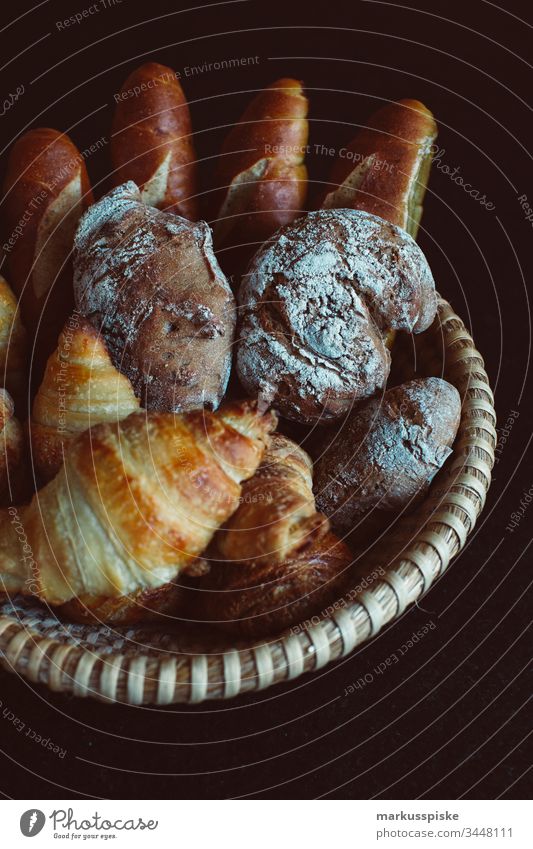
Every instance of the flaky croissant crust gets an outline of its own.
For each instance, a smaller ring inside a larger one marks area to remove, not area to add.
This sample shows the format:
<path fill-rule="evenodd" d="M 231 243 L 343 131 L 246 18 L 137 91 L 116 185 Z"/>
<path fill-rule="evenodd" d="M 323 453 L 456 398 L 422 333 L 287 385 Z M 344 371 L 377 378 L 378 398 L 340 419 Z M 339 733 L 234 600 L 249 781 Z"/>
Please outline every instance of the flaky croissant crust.
<path fill-rule="evenodd" d="M 353 561 L 353 556 L 347 545 L 329 531 L 310 548 L 294 552 L 286 561 L 278 564 L 253 564 L 248 567 L 238 564 L 214 564 L 204 585 L 199 587 L 197 606 L 197 615 L 200 620 L 245 637 L 258 637 L 277 632 L 320 611 L 341 592 L 341 588 L 348 579 Z"/>
<path fill-rule="evenodd" d="M 99 423 L 119 421 L 140 408 L 140 404 L 127 377 L 119 372 L 113 365 L 103 339 L 86 319 L 74 313 L 66 323 L 59 337 L 57 349 L 48 360 L 42 383 L 34 400 L 30 424 L 30 432 L 34 464 L 44 480 L 50 480 L 58 471 L 62 463 L 65 448 L 76 435 Z"/>
<path fill-rule="evenodd" d="M 216 530 L 238 506 L 242 480 L 251 476 L 259 464 L 276 420 L 272 413 L 260 414 L 252 401 L 225 406 L 217 414 L 199 411 L 181 415 L 134 413 L 121 422 L 101 424 L 83 433 L 69 445 L 63 466 L 55 478 L 34 496 L 30 505 L 18 513 L 1 512 L 0 573 L 6 591 L 34 593 L 52 605 L 60 605 L 76 597 L 117 597 L 165 584 L 192 566 L 207 546 Z M 13 527 L 18 520 L 28 548 L 28 560 L 20 561 L 20 533 Z"/>
<path fill-rule="evenodd" d="M 244 484 L 239 508 L 230 519 L 225 528 L 217 536 L 217 551 L 225 559 L 233 562 L 282 563 L 295 551 L 309 546 L 328 530 L 329 523 L 325 516 L 317 512 L 312 487 L 312 461 L 301 447 L 283 435 L 278 433 L 272 436 L 270 444 L 255 475 Z"/>

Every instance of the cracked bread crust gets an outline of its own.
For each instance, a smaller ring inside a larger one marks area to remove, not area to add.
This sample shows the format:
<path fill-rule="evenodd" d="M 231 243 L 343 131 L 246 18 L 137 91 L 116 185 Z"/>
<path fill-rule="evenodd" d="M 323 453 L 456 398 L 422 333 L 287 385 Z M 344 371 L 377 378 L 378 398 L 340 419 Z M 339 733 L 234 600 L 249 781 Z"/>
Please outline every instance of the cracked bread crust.
<path fill-rule="evenodd" d="M 460 423 L 461 399 L 455 387 L 443 379 L 430 377 L 411 381 L 389 390 L 381 397 L 369 400 L 334 433 L 325 433 L 317 452 L 319 458 L 315 465 L 314 488 L 318 508 L 328 516 L 337 532 L 349 532 L 364 518 L 371 515 L 373 528 L 388 523 L 401 511 L 416 504 L 426 493 L 434 476 L 448 457 Z"/>
<path fill-rule="evenodd" d="M 235 323 L 235 302 L 229 285 L 213 253 L 211 233 L 206 222 L 192 223 L 176 215 L 159 211 L 142 203 L 139 189 L 132 181 L 112 191 L 87 211 L 76 233 L 74 261 L 74 289 L 77 308 L 103 336 L 115 367 L 130 379 L 136 395 L 147 410 L 180 412 L 203 407 L 216 410 L 223 396 L 229 376 Z"/>
<path fill-rule="evenodd" d="M 338 418 L 348 412 L 354 403 L 371 396 L 385 385 L 390 369 L 390 356 L 383 339 L 391 328 L 419 332 L 431 325 L 436 309 L 435 287 L 428 264 L 414 240 L 398 227 L 365 212 L 344 209 L 315 211 L 281 230 L 261 248 L 252 261 L 238 294 L 242 315 L 237 352 L 237 370 L 242 383 L 251 395 L 261 397 L 288 418 L 305 423 Z"/>

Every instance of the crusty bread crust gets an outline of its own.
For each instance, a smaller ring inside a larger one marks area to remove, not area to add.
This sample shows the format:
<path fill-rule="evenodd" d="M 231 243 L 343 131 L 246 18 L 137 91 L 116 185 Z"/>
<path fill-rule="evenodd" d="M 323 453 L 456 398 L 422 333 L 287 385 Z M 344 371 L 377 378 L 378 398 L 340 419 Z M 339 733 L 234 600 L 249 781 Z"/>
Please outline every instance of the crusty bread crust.
<path fill-rule="evenodd" d="M 280 227 L 289 223 L 300 214 L 305 202 L 307 187 L 307 173 L 304 163 L 308 134 L 307 110 L 308 102 L 301 83 L 293 79 L 283 78 L 268 86 L 254 98 L 226 139 L 223 145 L 216 175 L 217 192 L 213 203 L 215 243 L 219 246 L 231 241 L 238 244 L 265 240 Z"/>
<path fill-rule="evenodd" d="M 390 354 L 384 343 L 384 335 L 390 328 L 418 332 L 431 325 L 436 309 L 435 287 L 430 269 L 420 249 L 405 231 L 373 215 L 348 208 L 311 212 L 281 230 L 257 252 L 241 285 L 239 299 L 241 321 L 238 334 L 237 369 L 242 384 L 253 397 L 261 396 L 288 418 L 302 422 L 324 421 L 341 417 L 357 402 L 372 395 L 385 385 L 390 367 Z"/>
<path fill-rule="evenodd" d="M 379 216 L 407 230 L 412 237 L 416 238 L 422 212 L 422 204 L 428 178 L 431 159 L 431 149 L 437 134 L 437 127 L 432 114 L 421 102 L 410 99 L 405 99 L 385 105 L 371 116 L 366 127 L 362 127 L 345 150 L 343 156 L 337 159 L 332 170 L 327 191 L 322 203 L 323 208 L 350 208 L 363 210 Z"/>
<path fill-rule="evenodd" d="M 103 336 L 114 366 L 129 378 L 137 395 L 145 409 L 178 412 L 204 407 L 216 408 L 222 399 L 229 378 L 236 314 L 234 297 L 214 255 L 210 230 L 205 222 L 192 223 L 181 217 L 146 206 L 136 185 L 130 182 L 113 190 L 90 209 L 83 218 L 76 234 L 74 261 L 74 288 L 77 308 Z"/>
<path fill-rule="evenodd" d="M 337 531 L 349 532 L 355 529 L 355 537 L 360 539 L 368 536 L 368 527 L 374 536 L 380 527 L 386 527 L 400 512 L 413 506 L 425 495 L 433 478 L 449 455 L 460 423 L 461 403 L 459 393 L 453 385 L 439 378 L 432 377 L 411 381 L 388 390 L 383 396 L 369 400 L 336 431 L 326 431 L 317 449 L 314 483 L 317 505 L 329 518 Z M 368 518 L 365 526 L 360 523 Z"/>
<path fill-rule="evenodd" d="M 55 347 L 58 335 L 73 306 L 71 254 L 75 229 L 82 213 L 93 201 L 84 159 L 68 136 L 52 129 L 44 128 L 29 131 L 19 138 L 11 150 L 4 187 L 4 215 L 9 281 L 20 300 L 24 325 L 35 343 L 32 362 L 32 376 L 35 386 L 39 384 L 47 358 Z"/>
<path fill-rule="evenodd" d="M 196 159 L 192 138 L 192 129 L 189 108 L 181 85 L 172 69 L 150 61 L 137 69 L 126 79 L 119 95 L 112 128 L 111 151 L 115 186 L 132 180 L 140 187 L 143 202 L 163 210 L 172 211 L 190 220 L 198 219 Z"/>

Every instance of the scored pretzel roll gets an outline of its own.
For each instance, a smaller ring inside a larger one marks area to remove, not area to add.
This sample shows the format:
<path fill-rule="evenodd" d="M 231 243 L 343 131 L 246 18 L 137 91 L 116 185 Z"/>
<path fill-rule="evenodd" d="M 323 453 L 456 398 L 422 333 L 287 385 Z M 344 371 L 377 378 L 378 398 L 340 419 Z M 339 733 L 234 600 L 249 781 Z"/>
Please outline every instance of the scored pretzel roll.
<path fill-rule="evenodd" d="M 116 98 L 117 102 L 112 129 L 111 152 L 115 186 L 132 180 L 140 187 L 142 200 L 150 206 L 174 212 L 193 221 L 198 218 L 196 158 L 192 140 L 192 128 L 188 104 L 175 72 L 171 68 L 150 61 L 137 69 L 126 79 Z"/>
<path fill-rule="evenodd" d="M 68 136 L 53 129 L 41 128 L 29 131 L 19 138 L 11 150 L 4 187 L 4 233 L 10 284 L 20 299 L 23 322 L 35 344 L 31 364 L 33 381 L 40 381 L 47 358 L 55 346 L 59 332 L 73 305 L 71 254 L 75 229 L 82 213 L 93 201 L 84 159 Z"/>
<path fill-rule="evenodd" d="M 289 78 L 282 78 L 261 91 L 252 101 L 224 142 L 216 176 L 216 184 L 219 188 L 214 204 L 216 211 L 213 226 L 216 246 L 227 244 L 230 240 L 234 243 L 262 242 L 280 227 L 292 221 L 300 212 L 305 202 L 307 187 L 307 172 L 304 159 L 308 136 L 308 102 L 300 82 Z"/>
<path fill-rule="evenodd" d="M 283 435 L 277 433 L 272 435 L 270 444 L 256 473 L 243 486 L 240 506 L 216 539 L 218 553 L 227 560 L 236 562 L 270 564 L 284 562 L 292 553 L 309 547 L 329 529 L 329 523 L 326 517 L 316 511 L 314 496 L 312 490 L 312 461 L 302 448 Z"/>
<path fill-rule="evenodd" d="M 140 404 L 133 391 L 130 381 L 114 367 L 102 338 L 88 321 L 74 313 L 65 325 L 59 337 L 57 349 L 49 358 L 41 385 L 34 399 L 29 427 L 34 463 L 41 477 L 46 481 L 54 477 L 62 463 L 66 446 L 78 434 L 99 423 L 119 421 L 138 409 Z"/>
<path fill-rule="evenodd" d="M 15 296 L 5 279 L 0 274 L 0 385 L 5 387 L 12 397 L 17 407 L 22 407 L 27 391 L 28 343 L 26 331 L 21 321 L 20 310 Z"/>
<path fill-rule="evenodd" d="M 363 210 L 379 216 L 405 229 L 412 237 L 416 239 L 422 213 L 422 205 L 430 170 L 432 155 L 432 146 L 437 135 L 437 127 L 431 112 L 418 100 L 405 99 L 385 105 L 371 116 L 366 127 L 362 127 L 334 164 L 329 182 L 330 187 L 322 203 L 323 208 L 349 208 Z"/>

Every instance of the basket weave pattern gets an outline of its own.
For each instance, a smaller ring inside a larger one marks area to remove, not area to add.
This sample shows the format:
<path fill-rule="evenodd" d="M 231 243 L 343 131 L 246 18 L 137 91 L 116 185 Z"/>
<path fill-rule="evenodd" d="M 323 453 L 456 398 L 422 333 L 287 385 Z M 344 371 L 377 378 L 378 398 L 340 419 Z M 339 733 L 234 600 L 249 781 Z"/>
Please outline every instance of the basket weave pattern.
<path fill-rule="evenodd" d="M 165 704 L 234 697 L 240 693 L 263 689 L 277 682 L 292 680 L 347 654 L 403 612 L 407 606 L 422 596 L 464 545 L 484 504 L 490 481 L 496 443 L 496 419 L 492 395 L 482 359 L 464 325 L 445 300 L 439 299 L 438 315 L 432 327 L 419 337 L 406 337 L 410 350 L 401 350 L 395 358 L 395 372 L 401 381 L 417 376 L 441 375 L 455 385 L 463 400 L 461 424 L 451 457 L 438 475 L 420 509 L 403 520 L 370 552 L 356 572 L 362 579 L 378 566 L 380 576 L 332 611 L 313 618 L 311 626 L 260 642 L 227 644 L 210 635 L 208 643 L 200 635 L 158 630 L 154 627 L 131 628 L 120 632 L 101 627 L 60 623 L 51 611 L 27 599 L 0 604 L 0 660 L 2 665 L 35 682 L 47 684 L 51 690 L 133 704 Z"/>

